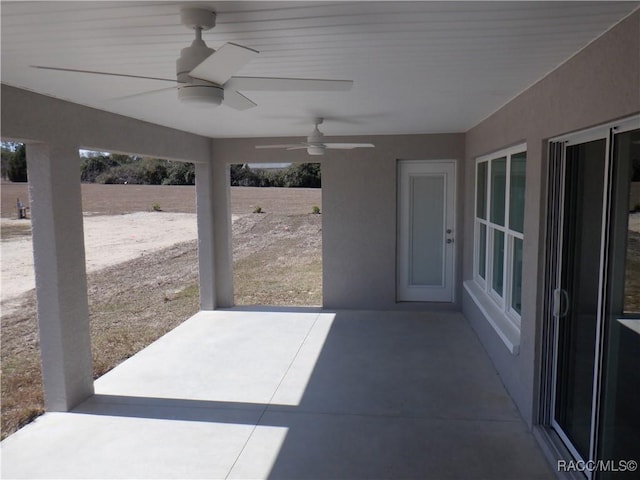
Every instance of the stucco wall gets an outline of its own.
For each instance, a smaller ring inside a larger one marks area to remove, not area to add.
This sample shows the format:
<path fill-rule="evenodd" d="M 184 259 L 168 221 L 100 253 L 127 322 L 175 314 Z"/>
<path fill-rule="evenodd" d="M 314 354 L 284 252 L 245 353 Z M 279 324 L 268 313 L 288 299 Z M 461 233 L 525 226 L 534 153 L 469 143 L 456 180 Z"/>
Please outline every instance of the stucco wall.
<path fill-rule="evenodd" d="M 458 161 L 458 206 L 462 206 L 462 160 L 464 156 L 464 134 L 435 134 L 431 135 L 404 135 L 340 137 L 340 142 L 372 142 L 377 148 L 327 152 L 324 156 L 311 157 L 304 151 L 255 150 L 254 145 L 270 143 L 274 144 L 299 142 L 301 138 L 241 139 L 215 139 L 213 143 L 213 161 L 220 166 L 232 163 L 285 162 L 301 162 L 320 161 L 322 165 L 323 215 L 323 303 L 326 308 L 381 309 L 452 308 L 451 304 L 396 303 L 396 166 L 399 159 L 418 159 L 423 160 L 452 159 Z M 462 216 L 458 207 L 457 225 L 457 257 L 459 267 L 464 239 L 461 230 Z M 216 233 L 217 245 L 228 242 L 229 233 L 219 228 Z M 218 192 L 216 200 L 217 205 L 223 205 L 229 200 L 225 194 Z M 233 298 L 224 297 L 220 304 L 231 303 Z M 460 301 L 461 293 L 459 287 L 455 297 Z M 228 269 L 225 278 L 232 277 Z M 457 279 L 462 274 L 459 268 Z"/>
<path fill-rule="evenodd" d="M 376 145 L 375 149 L 359 151 L 357 155 L 346 151 L 328 155 L 323 164 L 323 263 L 324 267 L 323 286 L 325 306 L 330 308 L 395 309 L 436 308 L 436 304 L 396 303 L 396 264 L 397 160 L 426 160 L 449 159 L 457 160 L 457 192 L 462 193 L 462 160 L 464 153 L 464 138 L 462 134 L 433 135 L 378 136 L 368 140 Z M 458 208 L 457 225 L 455 235 L 457 242 L 457 259 L 461 258 L 463 234 L 460 226 L 462 217 Z M 462 298 L 457 290 L 456 299 Z"/>
<path fill-rule="evenodd" d="M 468 187 L 464 208 L 465 213 L 464 228 L 470 235 L 473 230 L 474 196 L 473 192 L 475 157 L 523 142 L 527 142 L 526 198 L 521 341 L 519 356 L 510 353 L 468 295 L 464 292 L 463 311 L 473 325 L 525 419 L 531 424 L 533 416 L 540 337 L 542 277 L 544 254 L 546 143 L 549 138 L 631 115 L 640 111 L 640 12 L 637 11 L 467 133 L 466 142 L 465 183 Z M 468 240 L 463 262 L 463 280 L 472 279 L 473 252 Z"/>

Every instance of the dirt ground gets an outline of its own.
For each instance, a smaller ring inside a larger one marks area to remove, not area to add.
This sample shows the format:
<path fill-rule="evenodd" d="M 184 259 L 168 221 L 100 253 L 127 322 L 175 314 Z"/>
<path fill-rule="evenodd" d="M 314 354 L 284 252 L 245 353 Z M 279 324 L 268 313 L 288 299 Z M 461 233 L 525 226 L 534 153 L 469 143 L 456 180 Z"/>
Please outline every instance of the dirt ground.
<path fill-rule="evenodd" d="M 82 184 L 83 211 L 90 214 L 113 215 L 135 212 L 151 211 L 153 205 L 157 203 L 164 212 L 196 213 L 194 186 L 118 185 Z M 261 206 L 266 213 L 297 214 L 309 213 L 314 205 L 321 207 L 321 189 L 283 188 L 231 187 L 231 214 L 252 213 L 256 206 Z M 1 199 L 1 217 L 6 218 L 16 218 L 16 202 L 18 198 L 25 206 L 29 205 L 28 185 L 20 183 L 2 183 L 0 187 Z"/>
<path fill-rule="evenodd" d="M 114 264 L 125 262 L 171 246 L 176 243 L 197 239 L 195 213 L 139 212 L 119 215 L 84 216 L 86 268 L 88 272 L 93 272 Z M 3 313 L 7 313 L 16 306 L 10 300 L 21 294 L 35 288 L 34 268 L 29 220 L 1 219 L 2 239 L 0 246 L 2 262 L 1 274 L 2 286 L 1 296 Z"/>
<path fill-rule="evenodd" d="M 321 215 L 308 214 L 284 215 L 267 213 L 242 215 L 233 223 L 234 293 L 236 305 L 287 305 L 322 306 L 322 234 Z"/>
<path fill-rule="evenodd" d="M 154 187 L 126 185 L 82 185 L 88 267 L 88 291 L 94 376 L 98 377 L 161 336 L 198 311 L 199 300 L 197 245 L 195 238 L 195 191 L 193 187 Z M 321 206 L 321 192 L 317 189 L 258 189 L 237 187 L 232 192 L 235 303 L 241 305 L 321 305 L 321 215 L 310 214 L 313 205 Z M 11 308 L 5 303 L 0 317 L 2 374 L 2 439 L 43 412 L 43 396 L 36 317 L 35 291 L 31 289 L 13 296 Z M 15 220 L 15 202 L 18 197 L 26 204 L 27 185 L 2 184 L 2 297 L 5 298 L 6 265 L 17 261 L 6 253 L 9 246 L 30 241 L 30 222 Z M 181 225 L 190 239 L 167 233 L 169 224 Z M 164 212 L 150 212 L 152 204 L 158 202 Z M 20 256 L 31 258 L 30 245 Z M 257 205 L 266 213 L 252 214 Z M 89 252 L 93 249 L 96 253 L 95 260 Z"/>

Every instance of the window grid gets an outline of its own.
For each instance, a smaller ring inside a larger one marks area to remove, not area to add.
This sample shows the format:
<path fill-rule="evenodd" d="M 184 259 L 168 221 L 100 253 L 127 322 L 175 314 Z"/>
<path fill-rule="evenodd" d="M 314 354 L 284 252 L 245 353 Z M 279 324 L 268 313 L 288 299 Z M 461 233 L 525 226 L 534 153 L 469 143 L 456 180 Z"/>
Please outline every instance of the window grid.
<path fill-rule="evenodd" d="M 524 234 L 511 228 L 511 189 L 512 157 L 519 154 L 526 154 L 526 145 L 520 145 L 478 159 L 476 164 L 475 185 L 476 192 L 475 196 L 474 269 L 474 278 L 483 290 L 503 311 L 516 326 L 520 327 L 520 312 L 514 308 L 514 284 L 517 276 L 516 267 L 516 238 L 524 243 Z M 493 180 L 493 173 L 494 160 L 506 158 L 504 204 L 504 225 L 492 222 L 491 215 L 494 205 L 490 205 L 494 201 Z M 497 232 L 501 232 L 503 240 L 501 260 L 494 258 Z M 478 205 L 479 180 L 485 179 L 483 200 L 485 205 Z M 500 266 L 501 261 L 501 284 L 498 292 L 494 287 L 494 282 L 499 280 L 494 271 L 495 266 Z M 487 175 L 480 179 L 479 174 L 482 164 Z M 484 255 L 480 254 L 479 249 L 484 244 Z M 480 236 L 484 229 L 485 238 L 481 240 Z M 483 213 L 485 218 L 479 217 L 479 210 Z M 484 260 L 483 269 L 479 263 Z M 480 274 L 484 270 L 484 277 Z M 520 288 L 522 280 L 520 277 Z"/>

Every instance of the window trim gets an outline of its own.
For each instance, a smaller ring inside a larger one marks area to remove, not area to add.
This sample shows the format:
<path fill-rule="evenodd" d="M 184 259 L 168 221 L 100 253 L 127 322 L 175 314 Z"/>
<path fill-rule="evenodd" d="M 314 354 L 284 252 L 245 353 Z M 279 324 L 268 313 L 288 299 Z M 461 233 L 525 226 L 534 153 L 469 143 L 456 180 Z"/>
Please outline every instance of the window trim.
<path fill-rule="evenodd" d="M 513 307 L 513 277 L 515 265 L 515 239 L 522 240 L 524 250 L 524 233 L 510 228 L 512 158 L 518 154 L 527 153 L 527 143 L 523 143 L 480 156 L 475 159 L 474 184 L 474 206 L 473 215 L 474 225 L 473 256 L 473 280 L 465 283 L 465 288 L 514 355 L 518 353 L 519 343 L 521 316 Z M 506 157 L 504 205 L 504 226 L 491 221 L 492 195 L 492 161 Z M 493 287 L 494 250 L 496 232 L 502 232 L 504 239 L 502 270 L 502 295 L 495 291 Z M 479 172 L 481 163 L 486 165 L 486 179 L 484 201 L 484 219 L 478 216 Z M 481 243 L 480 235 L 481 225 L 485 225 L 485 236 L 484 268 L 485 278 L 481 277 L 479 271 L 480 254 L 479 250 Z"/>

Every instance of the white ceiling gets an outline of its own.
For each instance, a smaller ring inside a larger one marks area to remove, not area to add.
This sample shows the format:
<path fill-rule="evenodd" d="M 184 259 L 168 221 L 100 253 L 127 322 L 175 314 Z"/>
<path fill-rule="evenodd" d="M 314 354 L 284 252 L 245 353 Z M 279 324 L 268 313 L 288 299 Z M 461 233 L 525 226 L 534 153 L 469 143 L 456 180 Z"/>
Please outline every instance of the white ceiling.
<path fill-rule="evenodd" d="M 213 137 L 304 135 L 312 129 L 312 116 L 329 117 L 322 128 L 328 135 L 455 132 L 466 131 L 555 68 L 638 7 L 638 2 L 276 2 L 181 2 L 165 1 L 131 2 L 1 2 L 1 78 L 4 83 L 175 128 Z M 167 86 L 154 81 L 41 70 L 30 68 L 30 64 L 169 78 L 175 78 L 175 61 L 182 47 L 190 46 L 194 33 L 180 24 L 180 7 L 195 4 L 212 8 L 218 15 L 216 27 L 202 35 L 212 49 L 230 41 L 261 51 L 260 56 L 241 70 L 237 75 L 348 79 L 355 81 L 352 91 L 315 93 L 273 92 L 245 92 L 259 107 L 240 112 L 224 106 L 206 109 L 180 104 L 175 91 L 117 100 L 121 97 Z"/>

